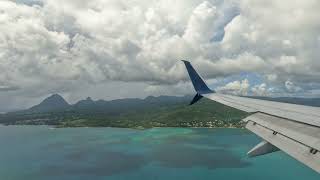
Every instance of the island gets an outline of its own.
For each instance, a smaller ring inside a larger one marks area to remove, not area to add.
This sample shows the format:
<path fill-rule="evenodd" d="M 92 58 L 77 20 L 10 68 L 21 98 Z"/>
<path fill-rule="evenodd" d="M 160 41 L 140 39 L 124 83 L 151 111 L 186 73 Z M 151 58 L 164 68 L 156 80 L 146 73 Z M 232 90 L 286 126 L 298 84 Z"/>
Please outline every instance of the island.
<path fill-rule="evenodd" d="M 189 106 L 192 96 L 184 96 L 180 97 L 170 96 L 162 96 L 156 97 L 150 96 L 144 99 L 133 98 L 113 100 L 111 101 L 100 100 L 94 101 L 89 97 L 72 105 L 65 101 L 63 97 L 57 94 L 54 94 L 45 99 L 39 104 L 32 107 L 26 110 L 8 113 L 0 115 L 0 123 L 6 125 L 52 125 L 56 127 L 106 127 L 135 128 L 140 129 L 156 127 L 204 127 L 215 128 L 219 127 L 230 128 L 241 128 L 245 125 L 240 121 L 249 114 L 212 101 L 204 99 L 196 104 Z"/>
<path fill-rule="evenodd" d="M 248 113 L 232 108 L 204 98 L 197 103 L 189 106 L 192 96 L 158 96 L 160 97 L 149 96 L 143 99 L 135 98 L 120 99 L 108 101 L 104 100 L 93 100 L 89 97 L 74 104 L 69 104 L 63 97 L 58 94 L 53 94 L 38 104 L 28 109 L 4 114 L 0 114 L 0 124 L 9 125 L 51 125 L 57 127 L 108 127 L 131 128 L 143 129 L 157 127 L 197 127 L 220 128 L 243 128 L 244 124 L 241 120 L 249 115 Z M 300 98 L 282 97 L 278 98 L 258 97 L 251 97 L 261 99 L 284 102 L 314 106 L 320 106 L 320 98 Z"/>

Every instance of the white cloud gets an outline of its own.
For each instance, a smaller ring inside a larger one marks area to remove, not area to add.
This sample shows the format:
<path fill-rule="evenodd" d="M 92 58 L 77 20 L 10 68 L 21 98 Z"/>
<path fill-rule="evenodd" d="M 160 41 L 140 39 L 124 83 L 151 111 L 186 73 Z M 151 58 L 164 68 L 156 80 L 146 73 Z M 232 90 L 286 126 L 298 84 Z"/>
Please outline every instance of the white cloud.
<path fill-rule="evenodd" d="M 79 92 L 82 87 L 104 87 L 108 84 L 115 81 L 125 83 L 143 83 L 145 88 L 142 92 L 154 93 L 158 89 L 167 94 L 186 93 L 182 88 L 177 88 L 177 84 L 181 84 L 188 79 L 180 59 L 189 59 L 205 78 L 223 77 L 247 71 L 262 74 L 268 81 L 268 89 L 280 84 L 287 93 L 301 92 L 306 90 L 310 91 L 310 84 L 320 84 L 319 37 L 320 22 L 318 19 L 320 3 L 314 0 L 306 1 L 273 0 L 267 1 L 242 0 L 238 1 L 232 0 L 192 0 L 188 1 L 182 0 L 171 1 L 167 0 L 152 1 L 142 0 L 75 0 L 71 1 L 61 0 L 1 0 L 0 5 L 0 86 L 20 87 L 8 89 L 3 96 L 10 96 L 17 99 L 41 97 L 53 92 L 64 93 Z M 289 78 L 293 85 L 299 84 L 299 89 L 293 88 L 286 82 Z M 258 85 L 255 90 L 260 93 L 264 90 Z M 109 90 L 113 97 L 117 97 L 116 92 Z M 99 90 L 101 98 L 107 96 Z M 135 96 L 135 93 L 128 91 L 128 95 Z M 238 81 L 241 87 L 243 82 Z M 243 89 L 240 94 L 246 93 Z"/>
<path fill-rule="evenodd" d="M 269 89 L 268 89 L 266 84 L 265 83 L 261 83 L 263 84 L 256 85 L 251 88 L 251 90 L 253 94 L 253 95 L 260 96 L 265 96 L 269 95 Z"/>
<path fill-rule="evenodd" d="M 226 34 L 221 46 L 233 54 L 238 54 L 243 51 L 249 51 L 264 60 L 266 65 L 265 67 L 269 73 L 273 73 L 283 78 L 282 81 L 289 78 L 293 81 L 297 81 L 301 82 L 319 75 L 316 69 L 320 64 L 318 60 L 319 54 L 317 50 L 319 46 L 319 42 L 316 38 L 320 32 L 316 28 L 320 28 L 320 24 L 317 20 L 317 10 L 320 6 L 320 3 L 316 1 L 275 1 L 277 0 L 267 2 L 261 1 L 246 0 L 241 2 L 241 14 L 225 27 Z"/>
<path fill-rule="evenodd" d="M 187 40 L 190 44 L 197 46 L 200 44 L 204 44 L 209 43 L 213 35 L 212 31 L 214 28 L 215 23 L 217 19 L 217 8 L 207 1 L 205 1 L 202 3 L 193 10 L 192 15 L 191 15 L 186 28 L 183 38 Z"/>
<path fill-rule="evenodd" d="M 277 81 L 278 78 L 276 74 L 268 74 L 267 73 L 266 78 L 269 82 L 273 82 Z"/>
<path fill-rule="evenodd" d="M 289 92 L 291 92 L 295 93 L 301 91 L 302 91 L 301 87 L 300 87 L 296 85 L 292 82 L 289 80 L 288 79 L 285 83 L 286 90 Z"/>
<path fill-rule="evenodd" d="M 245 79 L 241 81 L 234 81 L 229 83 L 224 86 L 223 86 L 216 88 L 216 91 L 219 92 L 228 94 L 239 95 L 245 96 L 248 95 L 250 84 L 248 80 L 249 79 Z"/>

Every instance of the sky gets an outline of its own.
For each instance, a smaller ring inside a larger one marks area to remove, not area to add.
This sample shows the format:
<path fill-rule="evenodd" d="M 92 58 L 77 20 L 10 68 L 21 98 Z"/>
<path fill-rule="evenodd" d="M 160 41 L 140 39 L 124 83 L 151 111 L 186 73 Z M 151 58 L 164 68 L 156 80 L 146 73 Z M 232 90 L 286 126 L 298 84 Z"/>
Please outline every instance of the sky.
<path fill-rule="evenodd" d="M 0 0 L 0 112 L 26 108 L 39 102 L 51 94 L 59 92 L 70 104 L 89 96 L 95 99 L 114 99 L 132 97 L 143 98 L 150 95 L 182 95 L 194 93 L 181 59 L 189 60 L 211 87 L 220 92 L 238 95 L 317 97 L 320 97 L 320 61 L 319 57 L 320 37 L 320 2 L 316 0 L 271 0 L 265 1 L 247 0 L 95 0 Z"/>

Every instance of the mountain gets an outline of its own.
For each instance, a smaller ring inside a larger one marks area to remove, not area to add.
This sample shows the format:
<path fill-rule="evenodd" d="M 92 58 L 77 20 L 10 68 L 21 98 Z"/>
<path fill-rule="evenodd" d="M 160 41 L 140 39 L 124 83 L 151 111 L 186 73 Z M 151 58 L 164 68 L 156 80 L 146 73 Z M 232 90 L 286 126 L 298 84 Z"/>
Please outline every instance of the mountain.
<path fill-rule="evenodd" d="M 134 111 L 147 111 L 158 108 L 181 104 L 188 104 L 191 100 L 193 96 L 184 96 L 180 97 L 174 96 L 158 96 L 160 97 L 149 96 L 144 99 L 134 98 L 129 98 L 112 100 L 108 101 L 104 100 L 100 100 L 94 101 L 89 97 L 76 103 L 72 105 L 68 104 L 64 99 L 64 98 L 57 94 L 54 94 L 49 97 L 45 99 L 39 104 L 34 106 L 29 109 L 19 112 L 26 113 L 35 113 L 71 111 L 76 112 L 88 114 L 94 114 L 98 113 L 100 114 L 117 115 Z M 304 105 L 315 106 L 320 106 L 320 98 L 305 98 L 283 97 L 274 98 L 270 97 L 254 97 L 250 96 L 250 98 L 254 98 L 274 101 L 291 103 Z"/>
<path fill-rule="evenodd" d="M 190 96 L 177 97 L 173 96 L 161 96 L 157 97 L 149 96 L 144 99 L 134 98 L 119 99 L 108 101 L 104 100 L 100 100 L 94 101 L 90 98 L 84 99 L 86 100 L 81 100 L 72 106 L 71 109 L 76 112 L 87 113 L 92 114 L 96 113 L 100 113 L 112 115 L 116 115 L 129 112 L 140 110 L 149 110 L 155 108 L 180 104 L 189 102 L 192 97 Z"/>
<path fill-rule="evenodd" d="M 19 111 L 25 113 L 34 113 L 71 111 L 76 112 L 88 114 L 94 114 L 98 113 L 100 114 L 117 115 L 134 111 L 147 111 L 158 108 L 181 104 L 188 104 L 191 100 L 193 96 L 184 96 L 180 97 L 174 96 L 158 96 L 160 97 L 149 96 L 144 99 L 134 98 L 129 98 L 112 100 L 108 101 L 104 100 L 100 100 L 94 101 L 89 97 L 76 103 L 72 105 L 68 104 L 59 94 L 54 94 L 44 100 L 39 104 L 34 106 L 29 109 L 24 111 Z M 270 97 L 254 97 L 250 96 L 250 98 L 255 98 L 259 99 L 290 103 L 320 107 L 320 98 L 305 98 L 283 97 L 274 98 Z"/>
<path fill-rule="evenodd" d="M 101 100 L 94 101 L 89 97 L 70 106 L 59 94 L 54 94 L 44 100 L 39 104 L 27 110 L 0 115 L 0 123 L 8 125 L 13 124 L 53 125 L 61 127 L 97 126 L 112 127 L 243 127 L 240 120 L 249 115 L 245 113 L 204 98 L 200 101 L 192 106 L 187 106 L 192 99 L 192 96 L 174 97 L 176 96 L 158 96 L 160 97 L 149 96 L 144 99 L 132 98 L 112 100 L 111 101 Z M 277 101 L 316 106 L 320 106 L 320 99 L 294 98 L 278 98 L 256 97 L 250 97 L 255 98 Z"/>
<path fill-rule="evenodd" d="M 54 94 L 45 99 L 39 104 L 34 106 L 27 110 L 29 112 L 48 112 L 63 111 L 70 108 L 70 105 L 66 102 L 64 98 L 57 94 Z"/>
<path fill-rule="evenodd" d="M 85 100 L 81 100 L 77 102 L 77 103 L 73 105 L 73 108 L 77 109 L 81 109 L 94 108 L 94 107 L 96 104 L 95 100 L 94 102 L 90 97 L 87 97 Z"/>

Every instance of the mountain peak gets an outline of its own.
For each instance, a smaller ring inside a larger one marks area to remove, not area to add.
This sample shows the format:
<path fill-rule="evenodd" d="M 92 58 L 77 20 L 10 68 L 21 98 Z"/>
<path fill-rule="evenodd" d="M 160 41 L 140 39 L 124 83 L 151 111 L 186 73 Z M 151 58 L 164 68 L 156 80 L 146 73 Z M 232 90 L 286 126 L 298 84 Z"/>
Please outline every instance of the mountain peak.
<path fill-rule="evenodd" d="M 96 102 L 92 100 L 91 97 L 87 97 L 85 100 L 81 100 L 79 101 L 75 104 L 73 105 L 77 108 L 84 109 L 92 107 L 94 107 L 95 103 Z"/>
<path fill-rule="evenodd" d="M 155 99 L 157 97 L 153 96 L 148 96 L 144 99 L 146 100 Z"/>
<path fill-rule="evenodd" d="M 61 95 L 57 94 L 52 94 L 52 95 L 43 100 L 43 101 L 39 104 L 30 108 L 29 110 L 34 111 L 40 112 L 44 112 L 55 111 L 64 110 L 70 106 Z"/>
<path fill-rule="evenodd" d="M 46 98 L 45 100 L 48 99 L 57 99 L 55 98 L 59 99 L 57 98 L 61 99 L 64 99 L 61 95 L 57 94 L 52 94 L 52 95 Z"/>
<path fill-rule="evenodd" d="M 67 105 L 65 104 L 69 105 L 61 95 L 57 94 L 52 94 L 52 95 L 43 100 L 40 104 L 43 103 L 49 103 L 53 104 L 52 103 L 56 104 L 56 103 L 60 104 L 59 103 L 63 104 Z"/>
<path fill-rule="evenodd" d="M 86 100 L 87 101 L 93 101 L 91 97 L 87 97 Z"/>

